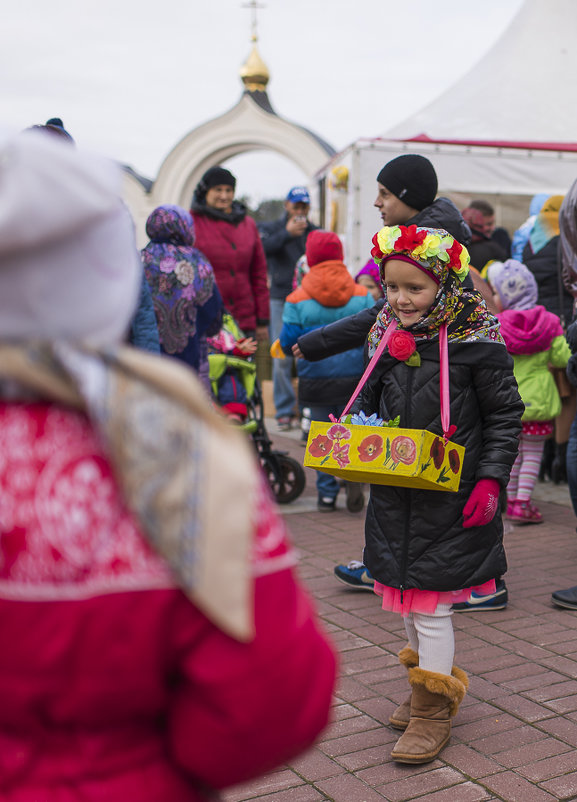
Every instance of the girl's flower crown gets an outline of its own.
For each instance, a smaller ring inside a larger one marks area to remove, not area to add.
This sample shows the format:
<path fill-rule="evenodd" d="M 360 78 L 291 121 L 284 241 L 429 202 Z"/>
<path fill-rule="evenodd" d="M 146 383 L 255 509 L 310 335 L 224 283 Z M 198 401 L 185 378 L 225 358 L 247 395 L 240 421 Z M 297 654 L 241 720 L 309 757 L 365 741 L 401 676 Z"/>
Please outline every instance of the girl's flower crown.
<path fill-rule="evenodd" d="M 403 226 L 385 227 L 375 234 L 372 240 L 374 247 L 371 252 L 373 259 L 380 267 L 383 260 L 393 254 L 404 254 L 427 270 L 440 278 L 445 278 L 449 269 L 453 270 L 458 279 L 462 282 L 468 274 L 470 258 L 467 249 L 443 229 L 422 228 L 412 225 L 408 227 Z"/>

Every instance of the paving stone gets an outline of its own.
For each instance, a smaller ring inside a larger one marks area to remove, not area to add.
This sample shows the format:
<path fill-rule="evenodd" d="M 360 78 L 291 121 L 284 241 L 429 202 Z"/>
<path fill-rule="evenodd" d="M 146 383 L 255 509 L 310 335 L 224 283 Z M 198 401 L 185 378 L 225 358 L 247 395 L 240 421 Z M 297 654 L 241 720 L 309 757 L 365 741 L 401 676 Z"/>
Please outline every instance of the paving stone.
<path fill-rule="evenodd" d="M 542 787 L 555 795 L 555 798 L 559 800 L 563 800 L 571 798 L 574 799 L 577 792 L 577 772 L 573 772 L 542 783 L 541 784 Z"/>
<path fill-rule="evenodd" d="M 361 779 L 352 774 L 346 774 L 341 777 L 320 781 L 315 785 L 319 790 L 324 793 L 334 802 L 382 802 L 386 797 L 381 794 L 378 790 L 372 789 L 365 784 Z"/>
<path fill-rule="evenodd" d="M 302 756 L 291 762 L 290 767 L 294 772 L 305 780 L 310 782 L 314 782 L 318 780 L 341 775 L 347 770 L 341 764 L 330 758 L 319 749 L 315 747 L 309 750 Z"/>
<path fill-rule="evenodd" d="M 457 791 L 454 787 L 463 783 L 465 779 L 461 773 L 449 767 L 434 769 L 415 775 L 411 773 L 411 766 L 406 777 L 377 788 L 383 793 L 389 802 L 405 802 L 420 796 L 428 795 L 438 790 L 453 787 L 456 798 Z"/>
<path fill-rule="evenodd" d="M 508 731 L 471 741 L 471 746 L 475 749 L 484 754 L 491 755 L 497 755 L 499 752 L 504 751 L 513 747 L 532 743 L 544 739 L 546 735 L 533 727 L 526 725 L 522 725 Z"/>
<path fill-rule="evenodd" d="M 426 794 L 426 802 L 483 802 L 494 798 L 485 788 L 472 782 L 466 782 L 435 792 Z"/>
<path fill-rule="evenodd" d="M 482 784 L 508 802 L 558 802 L 557 798 L 546 791 L 537 787 L 519 775 L 511 771 L 507 771 L 500 774 L 497 774 L 481 779 Z"/>
<path fill-rule="evenodd" d="M 531 766 L 536 765 L 544 759 L 564 753 L 566 753 L 572 748 L 564 742 L 552 738 L 548 738 L 529 744 L 520 746 L 513 749 L 500 752 L 495 756 L 499 763 L 506 768 L 516 768 L 521 773 L 529 776 L 523 768 L 517 768 L 527 765 Z"/>

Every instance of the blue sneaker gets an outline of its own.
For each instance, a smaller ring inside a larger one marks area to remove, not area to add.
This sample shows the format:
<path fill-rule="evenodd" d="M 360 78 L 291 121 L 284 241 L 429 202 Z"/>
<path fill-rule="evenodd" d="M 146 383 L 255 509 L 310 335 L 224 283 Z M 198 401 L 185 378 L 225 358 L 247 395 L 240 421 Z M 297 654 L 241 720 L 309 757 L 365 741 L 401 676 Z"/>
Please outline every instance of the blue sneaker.
<path fill-rule="evenodd" d="M 374 580 L 370 573 L 362 562 L 353 560 L 347 565 L 337 565 L 334 569 L 334 573 L 337 579 L 353 590 L 360 590 L 372 592 L 374 587 Z"/>
<path fill-rule="evenodd" d="M 456 612 L 484 611 L 501 610 L 506 608 L 508 601 L 508 592 L 504 580 L 497 580 L 495 593 L 482 595 L 473 591 L 467 601 L 453 604 L 451 609 Z"/>

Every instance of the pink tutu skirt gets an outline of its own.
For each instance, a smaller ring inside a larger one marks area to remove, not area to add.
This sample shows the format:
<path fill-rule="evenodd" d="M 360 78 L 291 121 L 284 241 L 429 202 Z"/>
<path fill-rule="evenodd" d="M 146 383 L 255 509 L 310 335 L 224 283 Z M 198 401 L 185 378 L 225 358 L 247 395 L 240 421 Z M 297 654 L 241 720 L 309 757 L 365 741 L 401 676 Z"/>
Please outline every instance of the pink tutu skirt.
<path fill-rule="evenodd" d="M 375 593 L 382 597 L 382 609 L 406 616 L 411 613 L 434 614 L 438 604 L 452 604 L 468 600 L 472 591 L 482 595 L 493 593 L 497 590 L 494 579 L 480 585 L 460 590 L 441 592 L 416 589 L 404 590 L 401 604 L 401 593 L 399 589 L 387 586 L 375 581 L 374 586 Z"/>

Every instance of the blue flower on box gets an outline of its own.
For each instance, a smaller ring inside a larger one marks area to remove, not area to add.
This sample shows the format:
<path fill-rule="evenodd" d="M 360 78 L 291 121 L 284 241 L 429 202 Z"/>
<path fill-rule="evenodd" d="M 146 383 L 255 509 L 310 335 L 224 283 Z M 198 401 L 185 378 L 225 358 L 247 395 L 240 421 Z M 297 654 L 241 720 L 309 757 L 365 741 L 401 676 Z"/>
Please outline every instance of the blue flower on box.
<path fill-rule="evenodd" d="M 353 414 L 350 420 L 351 424 L 357 425 L 370 426 L 383 426 L 383 419 L 379 418 L 375 412 L 368 417 L 362 410 L 357 414 Z"/>

